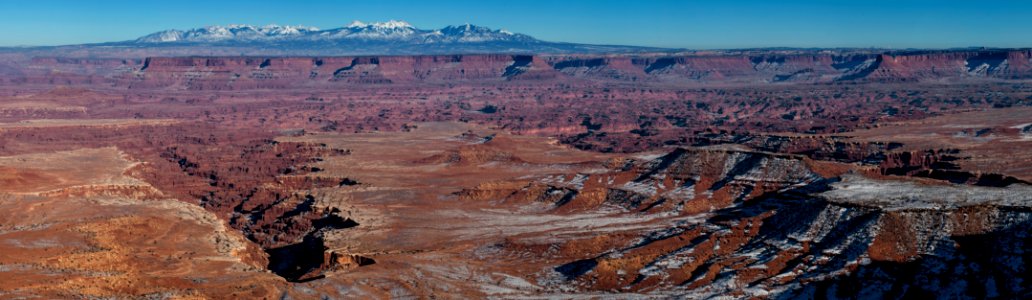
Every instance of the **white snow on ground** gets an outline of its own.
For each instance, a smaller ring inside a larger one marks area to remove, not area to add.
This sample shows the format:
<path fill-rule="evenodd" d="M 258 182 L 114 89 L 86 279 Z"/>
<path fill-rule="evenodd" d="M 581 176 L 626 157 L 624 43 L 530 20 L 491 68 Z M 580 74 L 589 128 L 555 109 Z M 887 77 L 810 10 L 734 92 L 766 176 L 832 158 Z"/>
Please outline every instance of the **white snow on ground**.
<path fill-rule="evenodd" d="M 647 276 L 666 275 L 666 270 L 682 268 L 684 265 L 693 261 L 692 254 L 694 252 L 694 248 L 684 248 L 664 255 L 659 258 L 639 271 L 641 275 Z"/>
<path fill-rule="evenodd" d="M 577 174 L 568 184 L 578 190 L 583 189 L 584 185 L 584 183 L 588 178 L 588 176 L 584 174 Z"/>
<path fill-rule="evenodd" d="M 1025 207 L 1032 205 L 1032 186 L 1021 184 L 1013 184 L 1007 187 L 993 187 L 946 185 L 929 185 L 905 181 L 874 180 L 857 175 L 850 174 L 843 176 L 843 181 L 832 184 L 832 189 L 819 195 L 831 202 L 843 203 L 879 207 L 886 210 L 928 209 L 948 209 L 983 204 L 992 204 L 1004 206 Z"/>
<path fill-rule="evenodd" d="M 657 187 L 652 181 L 638 182 L 631 181 L 624 184 L 620 189 L 644 195 L 653 196 L 657 193 Z"/>
<path fill-rule="evenodd" d="M 542 183 L 562 187 L 573 188 L 571 189 L 579 190 L 583 189 L 585 183 L 590 177 L 586 174 L 577 174 L 567 182 L 566 175 L 551 175 L 544 178 L 539 181 Z"/>
<path fill-rule="evenodd" d="M 529 282 L 522 278 L 502 273 L 493 273 L 491 277 L 483 278 L 487 280 L 479 280 L 484 283 L 481 286 L 481 291 L 489 295 L 507 295 L 511 296 L 517 294 L 529 295 L 533 293 L 541 293 L 541 287 Z"/>
<path fill-rule="evenodd" d="M 448 232 L 465 239 L 475 239 L 487 236 L 510 235 L 532 233 L 548 233 L 544 238 L 564 234 L 594 234 L 618 231 L 650 229 L 665 223 L 652 222 L 658 219 L 665 219 L 667 223 L 681 221 L 691 224 L 701 223 L 710 215 L 706 214 L 668 218 L 663 216 L 645 215 L 624 215 L 618 211 L 601 211 L 590 213 L 563 215 L 532 215 L 512 212 L 504 210 L 484 209 L 473 212 L 469 211 L 451 210 L 442 211 L 441 215 L 445 217 L 451 216 L 474 220 L 477 226 L 449 226 L 449 224 L 442 224 L 434 229 Z"/>
<path fill-rule="evenodd" d="M 658 159 L 662 157 L 668 153 L 654 153 L 652 154 L 641 154 L 634 156 L 632 156 L 636 159 L 643 161 L 650 161 Z"/>
<path fill-rule="evenodd" d="M 666 198 L 676 200 L 689 200 L 694 199 L 695 195 L 695 185 L 690 185 L 688 186 L 681 186 L 671 190 L 663 194 L 663 197 Z"/>

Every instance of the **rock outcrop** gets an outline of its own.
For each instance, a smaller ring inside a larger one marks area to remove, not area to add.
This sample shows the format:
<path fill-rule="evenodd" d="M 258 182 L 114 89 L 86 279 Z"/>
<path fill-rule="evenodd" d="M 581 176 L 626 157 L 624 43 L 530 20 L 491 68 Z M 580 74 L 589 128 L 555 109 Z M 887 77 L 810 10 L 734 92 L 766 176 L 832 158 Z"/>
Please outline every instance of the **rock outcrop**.
<path fill-rule="evenodd" d="M 615 248 L 554 267 L 559 277 L 555 284 L 570 284 L 580 289 L 659 293 L 691 297 L 728 296 L 750 298 L 871 296 L 876 297 L 1019 297 L 1030 292 L 1022 283 L 1027 280 L 1028 254 L 1021 249 L 1030 241 L 1027 232 L 1032 216 L 1028 203 L 1031 186 L 1019 183 L 1006 188 L 962 186 L 868 179 L 854 173 L 828 177 L 815 175 L 801 159 L 735 152 L 712 152 L 676 151 L 655 160 L 629 163 L 632 167 L 623 169 L 638 174 L 639 178 L 675 180 L 694 173 L 693 186 L 710 187 L 685 199 L 674 212 L 690 215 L 701 214 L 708 216 L 704 222 L 688 223 L 647 233 L 632 241 L 619 242 L 620 237 L 594 243 L 614 243 Z M 661 183 L 621 193 L 618 205 L 639 199 L 643 205 L 664 189 Z M 722 193 L 727 184 L 745 188 L 754 187 L 768 191 L 761 193 Z M 720 195 L 743 195 L 732 201 L 712 201 Z M 704 209 L 690 209 L 701 204 Z"/>
<path fill-rule="evenodd" d="M 794 51 L 764 52 L 756 51 L 672 54 L 578 55 L 482 54 L 407 56 L 334 56 L 294 57 L 274 56 L 232 57 L 152 57 L 137 59 L 39 57 L 19 62 L 22 70 L 5 79 L 16 83 L 112 84 L 142 88 L 182 86 L 197 90 L 266 89 L 293 86 L 329 87 L 351 84 L 453 83 L 457 81 L 496 81 L 510 79 L 534 80 L 575 79 L 594 81 L 678 84 L 752 84 L 795 83 L 918 82 L 1012 80 L 1032 78 L 1032 51 L 1025 49 L 974 49 L 968 50 L 918 51 Z"/>

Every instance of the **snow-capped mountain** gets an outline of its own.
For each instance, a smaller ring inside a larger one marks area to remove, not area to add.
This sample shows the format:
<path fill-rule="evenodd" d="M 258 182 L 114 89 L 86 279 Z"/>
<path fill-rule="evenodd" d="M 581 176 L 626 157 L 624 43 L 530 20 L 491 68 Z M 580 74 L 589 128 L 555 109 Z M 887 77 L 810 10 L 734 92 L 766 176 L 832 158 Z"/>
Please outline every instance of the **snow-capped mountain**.
<path fill-rule="evenodd" d="M 368 24 L 360 21 L 354 21 L 347 26 L 342 28 L 327 30 L 318 34 L 320 38 L 346 38 L 369 39 L 377 39 L 392 40 L 413 38 L 421 31 L 407 22 L 391 20 L 387 22 L 376 22 Z"/>
<path fill-rule="evenodd" d="M 341 27 L 326 29 L 304 26 L 291 26 L 269 25 L 264 26 L 246 25 L 210 26 L 200 28 L 180 30 L 165 30 L 127 41 L 68 46 L 82 48 L 90 55 L 105 55 L 113 48 L 120 48 L 142 55 L 157 53 L 164 55 L 411 55 L 431 54 L 520 53 L 614 53 L 671 51 L 672 49 L 626 46 L 583 44 L 545 41 L 523 34 L 469 24 L 445 27 L 438 29 L 422 29 L 404 21 L 391 20 L 386 22 L 367 22 L 355 21 Z"/>
<path fill-rule="evenodd" d="M 296 26 L 285 26 L 271 25 L 263 26 L 239 25 L 230 25 L 228 26 L 209 26 L 185 31 L 177 30 L 168 30 L 155 33 L 137 39 L 136 42 L 145 43 L 195 42 L 214 42 L 232 40 L 248 41 L 259 40 L 265 40 L 286 39 L 303 37 L 320 30 L 314 27 Z"/>
<path fill-rule="evenodd" d="M 451 42 L 479 42 L 501 40 L 526 41 L 531 41 L 536 40 L 529 36 L 521 34 L 517 34 L 504 30 L 493 30 L 489 28 L 468 24 L 460 26 L 448 26 L 434 32 L 443 39 L 438 41 Z"/>
<path fill-rule="evenodd" d="M 240 25 L 218 26 L 211 26 L 183 31 L 179 30 L 168 30 L 155 33 L 136 39 L 135 43 L 215 43 L 272 41 L 276 42 L 291 41 L 326 41 L 349 40 L 384 41 L 419 43 L 470 43 L 503 41 L 516 42 L 534 42 L 538 41 L 530 36 L 468 24 L 457 26 L 449 26 L 436 30 L 419 29 L 404 21 L 392 21 L 367 23 L 355 21 L 344 27 L 322 30 L 314 27 L 269 25 L 265 26 Z"/>

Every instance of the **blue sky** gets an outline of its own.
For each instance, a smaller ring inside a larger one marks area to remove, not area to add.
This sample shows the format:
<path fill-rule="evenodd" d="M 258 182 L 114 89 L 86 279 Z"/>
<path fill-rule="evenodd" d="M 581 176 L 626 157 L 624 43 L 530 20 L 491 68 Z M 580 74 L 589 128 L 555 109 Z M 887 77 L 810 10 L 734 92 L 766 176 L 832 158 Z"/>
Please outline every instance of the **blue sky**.
<path fill-rule="evenodd" d="M 420 28 L 438 28 L 446 25 L 470 23 L 528 34 L 545 40 L 603 44 L 619 44 L 703 49 L 783 46 L 802 47 L 858 47 L 937 48 L 977 46 L 1002 47 L 1032 47 L 1032 1 L 985 0 L 981 1 L 928 0 L 810 1 L 666 1 L 569 0 L 565 1 L 380 1 L 374 0 L 352 1 L 272 1 L 256 0 L 244 1 L 188 0 L 171 1 L 123 0 L 2 0 L 0 4 L 0 46 L 27 45 L 54 45 L 126 40 L 164 29 L 187 29 L 206 25 L 251 24 L 307 25 L 322 28 L 341 27 L 353 20 L 374 21 L 405 20 Z"/>

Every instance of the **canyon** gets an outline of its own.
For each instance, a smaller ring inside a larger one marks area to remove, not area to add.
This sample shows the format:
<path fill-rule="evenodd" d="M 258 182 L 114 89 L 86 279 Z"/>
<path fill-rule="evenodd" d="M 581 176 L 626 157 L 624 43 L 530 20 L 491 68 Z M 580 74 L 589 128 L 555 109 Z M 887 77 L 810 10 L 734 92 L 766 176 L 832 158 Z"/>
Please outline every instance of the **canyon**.
<path fill-rule="evenodd" d="M 255 52 L 194 53 L 192 47 L 114 47 L 109 49 L 4 49 L 0 54 L 0 272 L 0 298 L 93 298 L 697 298 L 768 299 L 809 298 L 1028 298 L 1032 197 L 1032 49 L 887 50 L 859 49 L 775 49 L 615 53 L 491 53 L 440 55 L 289 55 Z"/>

